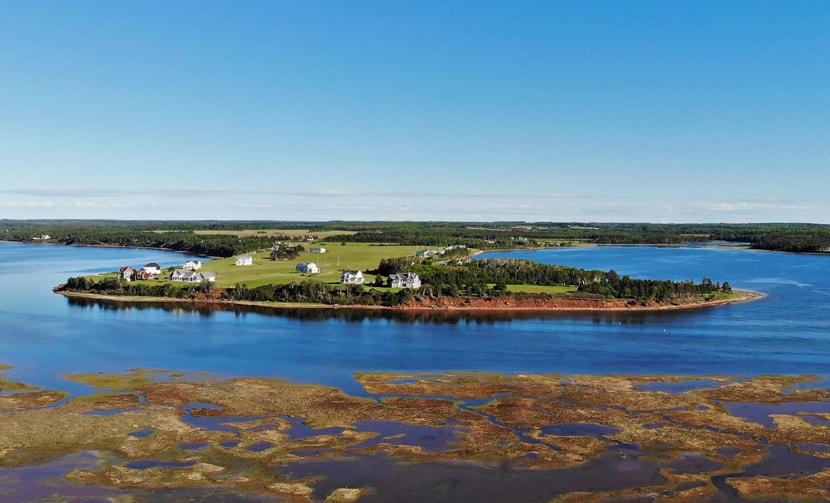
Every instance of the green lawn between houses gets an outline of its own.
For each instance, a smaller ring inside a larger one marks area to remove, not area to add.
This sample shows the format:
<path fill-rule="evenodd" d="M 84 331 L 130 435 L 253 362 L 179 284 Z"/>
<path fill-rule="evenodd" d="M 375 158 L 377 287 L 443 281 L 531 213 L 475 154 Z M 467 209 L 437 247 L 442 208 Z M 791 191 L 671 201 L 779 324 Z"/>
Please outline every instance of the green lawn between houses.
<path fill-rule="evenodd" d="M 376 269 L 382 258 L 390 258 L 410 256 L 414 257 L 416 251 L 423 248 L 415 246 L 380 245 L 358 243 L 342 244 L 316 242 L 302 244 L 307 249 L 296 260 L 270 261 L 270 250 L 261 250 L 256 253 L 250 253 L 254 260 L 251 266 L 235 266 L 235 257 L 214 260 L 203 264 L 201 271 L 210 271 L 216 273 L 216 287 L 223 288 L 245 283 L 249 288 L 267 284 L 282 284 L 310 279 L 328 283 L 339 283 L 343 270 L 358 270 L 363 271 Z M 299 262 L 314 262 L 322 271 L 318 274 L 301 274 L 295 271 Z M 326 249 L 326 253 L 310 253 L 310 247 L 321 247 Z M 371 275 L 364 275 L 365 283 L 372 283 L 375 278 Z"/>
<path fill-rule="evenodd" d="M 250 288 L 267 284 L 283 284 L 311 279 L 328 283 L 339 283 L 343 270 L 358 270 L 363 271 L 376 269 L 382 258 L 392 258 L 412 256 L 414 261 L 415 252 L 425 247 L 358 243 L 328 243 L 317 241 L 311 243 L 301 243 L 306 250 L 296 260 L 270 261 L 270 248 L 247 254 L 253 257 L 253 264 L 248 266 L 235 266 L 236 257 L 213 259 L 206 259 L 198 272 L 212 272 L 216 274 L 215 288 L 225 288 L 244 283 Z M 318 274 L 301 274 L 296 271 L 296 266 L 301 262 L 314 262 L 322 271 Z M 179 266 L 163 269 L 162 273 L 151 281 L 161 282 L 169 281 L 170 272 Z M 97 281 L 118 276 L 116 272 L 92 276 L 89 278 Z M 325 253 L 312 253 L 308 250 L 320 247 L 327 249 Z M 375 280 L 374 275 L 364 275 L 365 283 L 369 284 Z M 129 264 L 139 269 L 145 264 Z M 176 285 L 193 285 L 190 283 L 172 283 Z M 286 246 L 297 245 L 288 242 Z"/>
<path fill-rule="evenodd" d="M 213 259 L 206 259 L 199 272 L 212 272 L 216 274 L 215 288 L 226 288 L 240 284 L 244 284 L 251 288 L 267 284 L 283 284 L 311 280 L 334 284 L 339 283 L 343 270 L 358 270 L 363 271 L 376 269 L 381 259 L 412 256 L 414 262 L 416 251 L 424 249 L 424 246 L 404 246 L 384 244 L 350 243 L 332 243 L 317 241 L 302 243 L 306 250 L 296 260 L 270 261 L 270 249 L 264 249 L 247 254 L 253 257 L 253 264 L 248 266 L 235 266 L 236 257 Z M 508 291 L 516 293 L 566 293 L 576 291 L 576 286 L 508 285 Z M 318 274 L 303 274 L 296 272 L 296 266 L 301 262 L 314 262 L 322 271 Z M 171 271 L 178 266 L 164 268 L 161 274 L 149 282 L 168 282 Z M 113 272 L 89 277 L 96 281 L 117 277 L 117 273 Z M 365 285 L 371 285 L 375 279 L 374 275 L 364 274 Z M 308 250 L 320 247 L 327 249 L 325 253 L 312 253 Z M 184 287 L 193 283 L 172 283 Z M 138 269 L 144 264 L 131 264 Z M 287 247 L 297 243 L 286 243 Z"/>

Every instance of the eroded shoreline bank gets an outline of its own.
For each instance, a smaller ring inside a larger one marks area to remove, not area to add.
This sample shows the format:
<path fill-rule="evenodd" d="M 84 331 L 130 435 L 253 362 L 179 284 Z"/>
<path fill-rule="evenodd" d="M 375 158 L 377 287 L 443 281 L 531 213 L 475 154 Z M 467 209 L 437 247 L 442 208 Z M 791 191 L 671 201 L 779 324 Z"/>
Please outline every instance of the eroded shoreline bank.
<path fill-rule="evenodd" d="M 179 304 L 184 306 L 215 307 L 249 307 L 281 309 L 367 310 L 397 312 L 505 312 L 642 312 L 698 309 L 751 301 L 765 297 L 762 293 L 742 291 L 727 299 L 718 299 L 681 303 L 661 303 L 652 302 L 644 304 L 626 300 L 564 299 L 560 298 L 542 299 L 517 299 L 501 297 L 479 298 L 446 297 L 435 299 L 414 300 L 408 303 L 397 306 L 327 304 L 279 302 L 265 302 L 200 298 L 194 299 L 182 299 L 165 297 L 123 296 L 61 290 L 57 286 L 53 291 L 58 294 L 71 298 L 78 298 L 123 303 L 148 303 Z"/>

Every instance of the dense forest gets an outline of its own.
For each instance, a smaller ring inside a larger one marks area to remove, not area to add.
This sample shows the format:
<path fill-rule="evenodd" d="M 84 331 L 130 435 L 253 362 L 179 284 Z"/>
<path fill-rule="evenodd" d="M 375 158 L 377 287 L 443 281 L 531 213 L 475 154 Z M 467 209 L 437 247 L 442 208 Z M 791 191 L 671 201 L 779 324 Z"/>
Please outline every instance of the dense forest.
<path fill-rule="evenodd" d="M 480 249 L 557 246 L 580 243 L 586 244 L 651 245 L 677 245 L 700 242 L 721 241 L 744 243 L 753 248 L 789 252 L 830 252 L 830 226 L 813 224 L 692 224 L 580 223 L 468 223 L 399 222 L 355 224 L 351 229 L 356 233 L 331 238 L 344 241 L 367 242 L 390 242 L 438 246 L 461 244 Z"/>
<path fill-rule="evenodd" d="M 141 247 L 173 250 L 214 257 L 228 257 L 256 250 L 271 248 L 275 241 L 288 241 L 293 238 L 289 236 L 238 236 L 231 234 L 197 234 L 190 230 L 146 230 L 128 227 L 82 227 L 54 228 L 48 227 L 34 233 L 28 228 L 12 228 L 0 234 L 3 240 L 29 242 L 33 241 L 72 245 L 95 246 Z M 49 239 L 41 239 L 47 235 Z"/>
<path fill-rule="evenodd" d="M 266 234 L 262 229 L 301 230 L 312 236 L 316 233 L 343 232 L 327 239 L 334 242 L 359 242 L 392 243 L 430 247 L 460 245 L 480 249 L 506 249 L 526 247 L 567 246 L 577 244 L 634 244 L 677 245 L 696 242 L 721 241 L 744 243 L 753 248 L 778 251 L 824 253 L 830 252 L 830 225 L 771 223 L 759 224 L 686 224 L 499 222 L 491 223 L 469 222 L 318 222 L 246 221 L 233 222 L 36 220 L 0 220 L 0 240 L 29 242 L 38 241 L 63 244 L 161 248 L 219 257 L 225 257 L 271 247 L 274 241 L 296 241 L 304 238 L 295 233 L 282 235 Z"/>
<path fill-rule="evenodd" d="M 726 282 L 722 285 L 704 277 L 703 282 L 635 279 L 628 276 L 620 276 L 614 271 L 587 270 L 566 266 L 541 264 L 526 260 L 508 259 L 468 260 L 457 264 L 435 264 L 424 262 L 408 267 L 417 273 L 422 281 L 421 294 L 455 296 L 460 295 L 483 296 L 503 295 L 509 285 L 576 286 L 581 294 L 591 294 L 592 298 L 622 299 L 646 302 L 651 301 L 663 302 L 710 295 L 719 292 L 731 293 L 731 286 Z"/>

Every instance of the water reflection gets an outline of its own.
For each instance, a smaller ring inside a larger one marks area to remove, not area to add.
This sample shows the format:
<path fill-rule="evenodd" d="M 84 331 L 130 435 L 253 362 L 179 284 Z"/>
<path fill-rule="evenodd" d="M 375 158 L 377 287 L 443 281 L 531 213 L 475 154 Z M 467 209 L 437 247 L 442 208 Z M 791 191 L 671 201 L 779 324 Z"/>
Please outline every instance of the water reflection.
<path fill-rule="evenodd" d="M 460 463 L 443 462 L 403 463 L 385 454 L 376 454 L 326 460 L 287 463 L 281 470 L 293 479 L 322 475 L 326 477 L 314 483 L 315 495 L 320 500 L 336 488 L 360 485 L 373 487 L 373 492 L 366 500 L 376 502 L 429 501 L 435 503 L 445 502 L 474 501 L 483 503 L 513 501 L 548 501 L 556 496 L 569 492 L 615 490 L 664 484 L 667 480 L 659 474 L 659 464 L 610 455 L 591 461 L 580 467 L 549 471 L 519 470 L 507 462 L 495 469 Z"/>
<path fill-rule="evenodd" d="M 68 305 L 74 308 L 85 309 L 97 308 L 103 311 L 151 311 L 158 310 L 174 313 L 194 313 L 207 317 L 226 312 L 239 316 L 251 314 L 303 321 L 340 321 L 348 323 L 361 323 L 367 321 L 384 320 L 412 324 L 438 323 L 443 324 L 493 324 L 527 320 L 548 320 L 589 321 L 595 324 L 640 325 L 649 323 L 657 319 L 670 317 L 674 319 L 684 315 L 693 316 L 692 311 L 652 312 L 611 312 L 522 310 L 515 311 L 465 310 L 426 310 L 422 311 L 367 308 L 322 307 L 294 308 L 223 304 L 183 300 L 179 302 L 149 301 L 134 302 L 76 297 L 67 297 Z"/>
<path fill-rule="evenodd" d="M 593 313 L 589 312 L 395 311 L 340 308 L 318 309 L 284 309 L 163 302 L 125 303 L 91 299 L 67 299 L 52 293 L 51 288 L 82 271 L 111 271 L 120 264 L 158 262 L 164 266 L 181 263 L 184 255 L 154 250 L 77 248 L 0 243 L 0 313 L 4 324 L 0 334 L 4 363 L 14 366 L 8 376 L 54 389 L 67 389 L 62 373 L 123 372 L 131 368 L 171 368 L 236 375 L 277 376 L 297 381 L 330 384 L 360 394 L 352 378 L 353 371 L 434 372 L 477 370 L 511 373 L 637 373 L 700 376 L 710 375 L 809 374 L 830 378 L 827 296 L 816 292 L 830 288 L 830 257 L 691 248 L 608 247 L 534 252 L 527 258 L 590 269 L 614 269 L 619 273 L 640 277 L 701 280 L 705 276 L 728 281 L 736 288 L 761 290 L 768 297 L 751 303 L 686 311 Z M 770 281 L 770 271 L 789 281 Z"/>

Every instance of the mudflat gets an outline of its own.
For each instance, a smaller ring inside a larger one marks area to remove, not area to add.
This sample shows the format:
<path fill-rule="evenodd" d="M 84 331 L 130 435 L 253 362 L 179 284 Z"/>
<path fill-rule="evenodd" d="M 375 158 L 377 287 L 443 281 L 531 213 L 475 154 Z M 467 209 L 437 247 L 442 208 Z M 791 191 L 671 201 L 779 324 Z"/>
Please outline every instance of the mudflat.
<path fill-rule="evenodd" d="M 241 493 L 303 501 L 392 501 L 400 491 L 384 473 L 409 474 L 409 502 L 472 497 L 495 501 L 508 490 L 515 501 L 543 498 L 549 501 L 615 501 L 660 495 L 660 501 L 724 501 L 760 498 L 819 499 L 830 497 L 830 390 L 810 376 L 767 376 L 744 379 L 726 376 L 514 375 L 475 372 L 438 374 L 356 373 L 366 395 L 353 397 L 334 387 L 258 378 L 212 379 L 206 376 L 154 370 L 137 370 L 124 374 L 81 374 L 66 377 L 98 390 L 79 397 L 0 380 L 3 427 L 0 431 L 0 474 L 16 467 L 48 467 L 51 461 L 81 452 L 96 459 L 94 466 L 75 467 L 57 475 L 67 483 L 139 495 L 163 489 L 167 495 Z M 434 470 L 452 470 L 463 483 L 435 492 Z"/>

